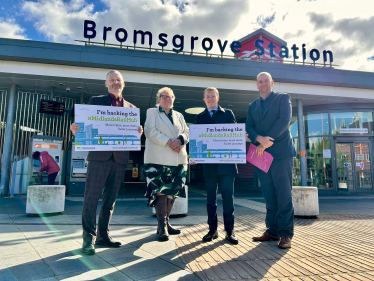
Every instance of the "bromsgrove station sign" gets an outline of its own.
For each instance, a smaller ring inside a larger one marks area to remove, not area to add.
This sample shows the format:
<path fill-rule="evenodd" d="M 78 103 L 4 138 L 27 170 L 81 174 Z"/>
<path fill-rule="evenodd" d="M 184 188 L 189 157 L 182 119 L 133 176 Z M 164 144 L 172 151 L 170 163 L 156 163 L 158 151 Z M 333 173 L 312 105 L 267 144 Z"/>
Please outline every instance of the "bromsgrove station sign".
<path fill-rule="evenodd" d="M 128 38 L 128 33 L 126 29 L 122 28 L 119 28 L 114 32 L 112 27 L 103 26 L 103 41 L 105 42 L 110 33 L 114 34 L 115 38 L 122 45 Z M 134 30 L 132 44 L 137 44 L 140 38 L 140 44 L 144 45 L 147 38 L 148 44 L 146 45 L 152 46 L 153 42 L 153 35 L 150 31 Z M 277 47 L 271 42 L 267 47 L 270 52 L 270 57 L 274 57 L 277 55 L 281 58 L 290 58 L 290 51 L 288 47 L 284 45 Z M 89 20 L 84 20 L 84 38 L 92 39 L 95 38 L 97 33 L 96 28 L 96 22 Z M 171 43 L 173 47 L 172 51 L 179 53 L 183 51 L 185 47 L 185 36 L 177 34 L 171 38 Z M 293 60 L 301 58 L 305 61 L 307 57 L 306 45 L 302 44 L 301 54 L 298 52 L 299 48 L 295 44 L 291 47 L 292 53 Z M 165 48 L 169 43 L 170 37 L 165 33 L 160 33 L 158 36 L 158 46 Z M 206 37 L 201 40 L 201 47 L 207 52 L 213 48 L 214 43 L 212 39 L 208 37 Z M 324 63 L 328 63 L 331 65 L 333 61 L 333 53 L 329 50 L 324 50 L 322 53 L 322 58 Z M 264 54 L 265 50 L 263 45 L 264 41 L 260 39 L 255 41 L 256 50 L 255 55 L 260 56 Z M 234 54 L 241 53 L 241 43 L 238 41 L 232 41 L 229 47 Z M 314 62 L 318 61 L 321 57 L 320 51 L 316 49 L 312 49 L 309 53 L 310 59 Z M 189 45 L 192 52 L 194 50 L 199 40 L 199 38 L 195 36 L 190 36 Z M 217 43 L 222 55 L 226 48 L 228 43 L 227 39 L 223 42 L 218 38 Z"/>

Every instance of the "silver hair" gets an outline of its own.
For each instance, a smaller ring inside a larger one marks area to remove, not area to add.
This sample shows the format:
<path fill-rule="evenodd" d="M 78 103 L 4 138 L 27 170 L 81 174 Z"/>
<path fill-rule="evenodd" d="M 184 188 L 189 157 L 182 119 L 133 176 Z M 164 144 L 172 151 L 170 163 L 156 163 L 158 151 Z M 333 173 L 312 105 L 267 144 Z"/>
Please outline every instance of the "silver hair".
<path fill-rule="evenodd" d="M 174 101 L 175 100 L 175 96 L 172 89 L 167 87 L 164 87 L 159 90 L 158 91 L 156 95 L 156 107 L 160 105 L 160 100 L 162 93 L 166 92 L 167 93 L 171 96 L 172 96 L 172 100 Z"/>

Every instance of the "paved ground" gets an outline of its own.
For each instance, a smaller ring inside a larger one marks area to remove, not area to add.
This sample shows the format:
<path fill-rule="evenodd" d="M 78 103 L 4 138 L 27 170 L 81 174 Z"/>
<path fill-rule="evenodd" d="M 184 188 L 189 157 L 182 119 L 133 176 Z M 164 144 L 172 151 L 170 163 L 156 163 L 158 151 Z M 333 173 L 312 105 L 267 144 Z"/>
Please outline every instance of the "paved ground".
<path fill-rule="evenodd" d="M 177 239 L 177 251 L 181 259 L 191 271 L 195 272 L 202 280 L 324 280 L 374 280 L 374 241 L 372 237 L 374 232 L 374 215 L 334 215 L 324 214 L 315 220 L 295 219 L 295 236 L 292 241 L 292 249 L 282 250 L 277 247 L 277 242 L 253 242 L 251 237 L 255 236 L 265 231 L 263 221 L 265 215 L 238 216 L 236 222 L 236 234 L 240 241 L 239 245 L 231 245 L 224 238 L 224 232 L 222 226 L 219 231 L 220 237 L 212 242 L 200 243 L 206 232 L 206 228 L 204 224 L 195 225 L 185 230 Z"/>
<path fill-rule="evenodd" d="M 177 244 L 196 230 L 194 246 L 206 246 L 198 241 L 206 230 L 205 191 L 191 187 L 189 191 L 189 212 L 187 217 L 171 219 L 173 224 L 181 226 L 183 232 L 180 238 L 174 236 L 167 242 L 158 242 L 155 232 L 156 220 L 152 215 L 151 209 L 146 206 L 146 201 L 142 196 L 142 190 L 123 190 L 117 203 L 111 226 L 111 235 L 123 243 L 122 247 L 117 249 L 97 248 L 98 255 L 90 257 L 80 255 L 81 238 L 80 216 L 83 202 L 82 197 L 67 197 L 64 215 L 40 218 L 30 218 L 25 215 L 25 195 L 12 198 L 0 198 L 0 280 L 171 280 L 199 280 L 209 275 L 202 275 L 190 265 L 191 260 L 186 260 L 187 254 L 181 254 L 181 244 Z M 370 221 L 358 215 L 374 216 L 374 195 L 360 196 L 353 195 L 349 196 L 320 196 L 320 211 L 324 216 L 328 214 L 332 215 L 351 216 L 348 222 L 357 233 L 339 232 L 348 225 L 337 224 L 332 220 L 321 220 L 325 225 L 321 229 L 327 228 L 329 239 L 339 241 L 353 235 L 360 237 L 355 245 L 373 253 L 371 246 L 373 241 L 367 231 L 374 233 L 370 227 L 361 223 Z M 240 235 L 240 244 L 242 251 L 252 245 L 245 240 L 254 233 L 245 231 L 264 230 L 263 217 L 266 209 L 260 192 L 246 193 L 239 189 L 236 193 L 235 212 L 237 219 L 236 227 Z M 304 233 L 319 226 L 316 221 L 307 225 L 297 225 L 297 233 Z M 334 256 L 347 258 L 347 253 L 340 253 L 335 250 L 340 242 L 332 243 L 330 255 L 338 253 Z M 303 236 L 297 237 L 298 245 L 305 243 Z M 364 257 L 374 265 L 373 257 L 370 254 Z M 218 213 L 222 214 L 221 201 L 219 200 Z M 264 268 L 274 276 L 272 267 Z M 241 277 L 234 274 L 228 275 L 231 279 Z M 288 254 L 283 257 L 290 260 L 293 256 Z M 305 253 L 304 247 L 300 247 L 300 252 Z M 235 249 L 230 245 L 224 245 L 230 249 Z M 199 261 L 199 255 L 195 255 L 195 260 Z M 248 230 L 248 223 L 254 227 Z M 221 240 L 215 246 L 223 244 Z M 268 260 L 273 263 L 276 258 Z M 259 277 L 268 278 L 264 274 Z M 249 274 L 250 278 L 259 278 L 253 276 Z M 270 252 L 265 248 L 264 253 Z M 350 263 L 357 264 L 357 260 Z M 233 261 L 238 260 L 233 256 Z M 289 253 L 295 252 L 298 248 Z M 279 272 L 276 268 L 274 272 Z"/>

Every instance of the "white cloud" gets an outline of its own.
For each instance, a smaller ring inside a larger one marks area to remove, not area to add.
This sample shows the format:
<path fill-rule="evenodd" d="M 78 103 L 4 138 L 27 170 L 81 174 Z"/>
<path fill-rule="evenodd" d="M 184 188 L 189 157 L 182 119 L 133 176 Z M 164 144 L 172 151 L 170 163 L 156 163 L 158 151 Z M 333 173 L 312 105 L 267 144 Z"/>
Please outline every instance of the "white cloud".
<path fill-rule="evenodd" d="M 61 0 L 48 1 L 50 0 L 41 0 L 36 2 L 32 1 L 25 1 L 23 4 L 22 9 L 29 21 L 33 22 L 35 28 L 51 40 L 55 42 L 73 43 L 74 39 L 80 39 L 73 36 L 77 33 L 77 29 L 82 25 L 84 20 L 90 18 L 95 18 L 95 14 L 93 12 L 94 7 L 93 4 L 88 4 L 81 0 L 72 0 L 69 2 L 64 2 Z"/>
<path fill-rule="evenodd" d="M 125 43 L 132 46 L 133 30 L 140 30 L 152 32 L 154 39 L 153 47 L 157 47 L 159 33 L 167 33 L 169 42 L 168 49 L 171 49 L 172 36 L 179 34 L 185 36 L 185 51 L 190 48 L 190 36 L 199 36 L 199 47 L 203 38 L 208 37 L 225 40 L 237 25 L 241 17 L 248 9 L 248 2 L 240 0 L 210 0 L 198 1 L 188 4 L 181 0 L 130 0 L 123 1 L 111 0 L 102 0 L 109 8 L 101 12 L 94 12 L 94 6 L 80 0 L 70 0 L 70 2 L 59 0 L 50 1 L 46 0 L 35 1 L 25 1 L 22 8 L 30 21 L 34 22 L 35 28 L 53 41 L 71 43 L 75 39 L 83 40 L 83 23 L 85 19 L 94 20 L 97 25 L 97 34 L 96 41 L 102 42 L 102 30 L 104 26 L 111 26 L 113 31 L 108 34 L 108 43 L 117 43 L 113 32 L 118 28 L 125 28 L 130 35 Z"/>
<path fill-rule="evenodd" d="M 26 35 L 24 34 L 25 32 L 25 30 L 16 23 L 14 19 L 7 19 L 7 20 L 0 18 L 0 37 L 4 38 L 23 39 L 27 39 Z"/>
<path fill-rule="evenodd" d="M 295 44 L 301 49 L 301 45 L 305 42 L 308 54 L 311 49 L 316 48 L 320 50 L 331 50 L 334 54 L 334 64 L 340 65 L 336 68 L 353 70 L 370 71 L 374 71 L 374 61 L 368 61 L 367 58 L 374 55 L 374 51 L 367 46 L 372 46 L 371 42 L 373 37 L 369 31 L 372 27 L 370 19 L 372 16 L 372 0 L 324 0 L 312 1 L 302 0 L 297 2 L 294 0 L 284 0 L 280 1 L 268 0 L 262 0 L 260 1 L 251 1 L 250 6 L 249 13 L 244 16 L 238 26 L 232 33 L 236 38 L 240 38 L 252 31 L 260 27 L 256 20 L 258 16 L 268 17 L 276 13 L 274 21 L 266 27 L 266 30 L 279 37 L 287 41 L 289 47 Z M 341 26 L 351 27 L 350 33 Z M 354 27 L 358 30 L 353 31 Z"/>
<path fill-rule="evenodd" d="M 219 53 L 216 39 L 227 40 L 226 54 L 232 55 L 229 45 L 232 41 L 240 38 L 258 29 L 262 26 L 266 26 L 266 30 L 287 41 L 289 46 L 296 44 L 301 49 L 301 44 L 306 43 L 307 52 L 314 48 L 321 50 L 331 50 L 334 54 L 334 63 L 343 69 L 374 71 L 374 61 L 368 61 L 367 57 L 372 57 L 374 53 L 368 46 L 372 46 L 369 33 L 372 13 L 371 0 L 320 0 L 316 1 L 302 0 L 284 0 L 280 1 L 270 0 L 201 0 L 197 1 L 177 0 L 102 0 L 109 9 L 99 12 L 95 12 L 94 5 L 81 0 L 64 1 L 60 0 L 40 0 L 36 1 L 25 1 L 22 8 L 29 20 L 33 22 L 35 28 L 53 41 L 71 43 L 76 39 L 83 40 L 83 23 L 85 19 L 95 20 L 97 27 L 97 36 L 95 41 L 102 42 L 102 30 L 104 26 L 110 26 L 114 29 L 108 33 L 108 43 L 119 43 L 115 40 L 114 31 L 118 28 L 125 28 L 128 33 L 128 40 L 123 44 L 132 45 L 133 30 L 151 31 L 153 35 L 153 47 L 157 47 L 159 33 L 167 33 L 169 43 L 166 49 L 172 49 L 171 39 L 174 34 L 184 35 L 185 52 L 190 50 L 190 36 L 198 36 L 197 46 L 201 46 L 201 42 L 204 37 L 210 37 L 214 43 L 213 53 Z M 351 33 L 347 32 L 347 26 L 351 28 Z M 355 32 L 354 28 L 361 29 Z"/>

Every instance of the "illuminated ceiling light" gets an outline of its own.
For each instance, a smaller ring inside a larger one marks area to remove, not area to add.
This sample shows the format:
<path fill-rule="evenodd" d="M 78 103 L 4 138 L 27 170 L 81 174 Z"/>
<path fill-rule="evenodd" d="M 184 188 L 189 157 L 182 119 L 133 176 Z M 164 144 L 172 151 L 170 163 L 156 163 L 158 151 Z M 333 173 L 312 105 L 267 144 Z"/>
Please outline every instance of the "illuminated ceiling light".
<path fill-rule="evenodd" d="M 82 87 L 78 86 L 77 89 L 84 89 Z"/>
<path fill-rule="evenodd" d="M 20 125 L 20 129 L 24 131 L 31 132 L 42 132 L 35 129 L 29 127 L 21 126 Z"/>
<path fill-rule="evenodd" d="M 233 107 L 233 105 L 228 105 L 228 107 Z"/>
<path fill-rule="evenodd" d="M 198 114 L 204 111 L 206 109 L 203 107 L 196 107 L 192 108 L 189 108 L 185 110 L 186 113 L 193 114 L 197 115 Z"/>

